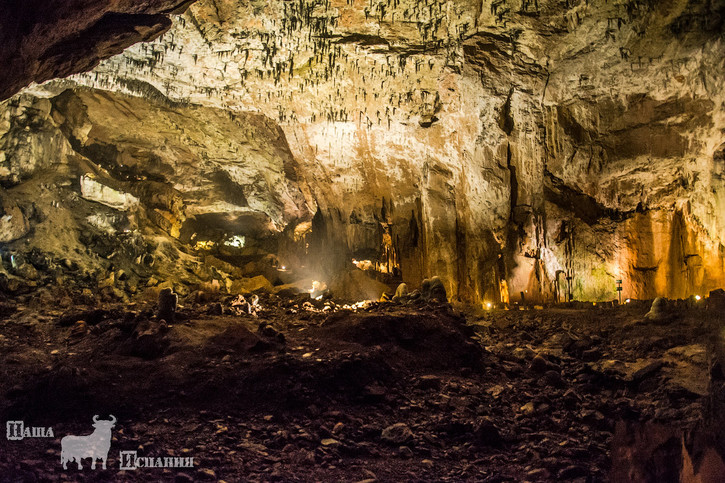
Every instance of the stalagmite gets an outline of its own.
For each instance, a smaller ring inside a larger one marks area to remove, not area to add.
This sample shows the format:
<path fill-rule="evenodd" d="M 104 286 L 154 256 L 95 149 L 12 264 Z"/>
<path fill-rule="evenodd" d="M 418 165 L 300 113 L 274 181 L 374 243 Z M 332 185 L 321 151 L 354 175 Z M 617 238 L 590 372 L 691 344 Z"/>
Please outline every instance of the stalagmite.
<path fill-rule="evenodd" d="M 176 293 L 175 294 L 171 288 L 164 288 L 159 293 L 157 319 L 159 320 L 163 320 L 170 324 L 174 322 L 175 315 L 178 297 Z"/>

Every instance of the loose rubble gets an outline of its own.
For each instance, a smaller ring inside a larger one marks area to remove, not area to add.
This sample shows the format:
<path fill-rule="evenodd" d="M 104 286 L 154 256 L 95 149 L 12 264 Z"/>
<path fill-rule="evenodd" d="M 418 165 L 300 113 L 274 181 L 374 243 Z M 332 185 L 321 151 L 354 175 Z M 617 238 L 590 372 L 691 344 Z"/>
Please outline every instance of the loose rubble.
<path fill-rule="evenodd" d="M 656 423 L 674 435 L 698 428 L 707 412 L 710 396 L 707 348 L 713 336 L 706 309 L 671 303 L 671 320 L 665 324 L 646 321 L 647 303 L 632 303 L 623 307 L 463 312 L 418 293 L 400 294 L 396 302 L 374 303 L 354 311 L 332 301 L 313 300 L 308 292 L 289 299 L 261 290 L 246 296 L 192 294 L 178 299 L 172 323 L 159 310 L 174 294 L 165 290 L 155 304 L 90 305 L 68 309 L 46 306 L 32 308 L 7 301 L 0 304 L 0 364 L 3 379 L 0 417 L 47 421 L 59 436 L 84 430 L 88 415 L 105 412 L 119 417 L 113 447 L 143 447 L 143 452 L 196 456 L 197 464 L 191 471 L 149 470 L 124 476 L 131 481 L 194 480 L 303 481 L 608 481 L 613 459 L 638 442 L 626 438 Z M 2 442 L 0 472 L 22 480 L 59 480 L 57 443 L 31 441 L 19 447 Z M 70 475 L 78 481 L 116 477 L 118 453 L 111 453 L 108 470 Z"/>

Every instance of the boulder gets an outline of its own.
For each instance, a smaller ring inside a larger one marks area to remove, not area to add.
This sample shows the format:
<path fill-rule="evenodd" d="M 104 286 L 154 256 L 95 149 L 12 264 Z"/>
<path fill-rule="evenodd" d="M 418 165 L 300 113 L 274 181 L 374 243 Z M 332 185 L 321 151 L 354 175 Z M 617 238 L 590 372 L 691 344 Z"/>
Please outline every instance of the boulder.
<path fill-rule="evenodd" d="M 14 200 L 8 197 L 3 189 L 0 193 L 0 242 L 5 243 L 13 241 L 23 237 L 30 231 L 30 226 L 28 221 L 23 212 Z"/>
<path fill-rule="evenodd" d="M 647 364 L 633 373 L 631 377 L 633 382 L 637 383 L 642 381 L 654 375 L 665 365 L 661 360 L 657 360 Z"/>
<path fill-rule="evenodd" d="M 245 294 L 254 292 L 258 290 L 264 290 L 269 292 L 273 291 L 274 288 L 267 278 L 261 275 L 251 278 L 243 278 L 232 281 L 230 292 L 233 293 L 240 293 Z"/>
<path fill-rule="evenodd" d="M 23 264 L 13 268 L 13 273 L 17 276 L 29 280 L 38 280 L 38 271 L 31 264 L 27 263 L 23 263 Z"/>
<path fill-rule="evenodd" d="M 653 302 L 650 311 L 645 315 L 645 319 L 649 321 L 656 322 L 664 322 L 670 319 L 672 314 L 668 310 L 667 304 L 667 300 L 661 297 L 656 297 Z"/>
<path fill-rule="evenodd" d="M 372 278 L 364 271 L 357 269 L 346 272 L 334 279 L 330 285 L 330 289 L 335 297 L 340 299 L 357 301 L 364 300 L 379 300 L 382 294 L 391 289 L 387 285 Z"/>
<path fill-rule="evenodd" d="M 422 282 L 420 292 L 421 297 L 425 300 L 428 300 L 430 296 L 430 283 L 431 285 L 430 279 L 424 279 Z"/>
<path fill-rule="evenodd" d="M 442 302 L 446 302 L 448 301 L 445 287 L 439 277 L 435 276 L 430 279 L 429 296 L 429 300 L 433 301 Z"/>
<path fill-rule="evenodd" d="M 532 360 L 529 366 L 529 369 L 534 372 L 541 374 L 543 374 L 549 371 L 555 371 L 560 370 L 559 366 L 551 362 L 541 355 L 536 355 Z"/>
<path fill-rule="evenodd" d="M 80 176 L 80 188 L 82 197 L 87 200 L 96 202 L 117 210 L 124 211 L 128 211 L 137 207 L 139 203 L 139 199 L 129 193 L 123 192 L 103 184 L 96 179 L 95 175 L 89 173 Z"/>
<path fill-rule="evenodd" d="M 405 423 L 398 423 L 387 427 L 382 431 L 381 438 L 384 441 L 391 444 L 398 445 L 404 444 L 414 437 L 410 428 Z"/>
<path fill-rule="evenodd" d="M 393 298 L 393 301 L 398 301 L 404 298 L 409 293 L 407 284 L 403 283 L 402 283 L 400 284 L 399 284 L 396 290 L 395 294 Z"/>
<path fill-rule="evenodd" d="M 275 294 L 283 298 L 294 298 L 297 294 L 302 293 L 309 293 L 309 291 L 312 287 L 313 281 L 312 279 L 302 279 L 286 284 L 275 286 L 272 291 Z"/>
<path fill-rule="evenodd" d="M 424 300 L 444 303 L 448 301 L 445 287 L 438 276 L 435 276 L 428 279 L 423 280 L 421 287 L 421 295 Z"/>
<path fill-rule="evenodd" d="M 479 370 L 483 362 L 488 359 L 488 353 L 479 345 L 470 340 L 474 330 L 465 325 L 465 318 L 449 313 L 409 313 L 405 315 L 341 311 L 329 314 L 320 330 L 320 336 L 329 339 L 339 340 L 368 347 L 382 346 L 387 354 L 403 350 L 405 362 L 418 370 L 425 368 L 435 369 L 450 368 L 473 368 Z"/>
<path fill-rule="evenodd" d="M 177 294 L 173 292 L 173 290 L 169 288 L 165 288 L 160 291 L 158 299 L 158 311 L 157 316 L 158 320 L 164 320 L 168 323 L 173 323 L 174 321 L 178 298 Z"/>

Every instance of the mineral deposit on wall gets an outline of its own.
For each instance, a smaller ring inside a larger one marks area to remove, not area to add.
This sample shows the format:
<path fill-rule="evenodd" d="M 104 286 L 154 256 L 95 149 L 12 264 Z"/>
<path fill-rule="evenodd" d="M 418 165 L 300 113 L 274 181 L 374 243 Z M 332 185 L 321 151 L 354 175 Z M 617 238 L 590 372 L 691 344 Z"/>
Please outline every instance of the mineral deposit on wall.
<path fill-rule="evenodd" d="M 442 277 L 452 298 L 467 301 L 572 298 L 606 301 L 615 297 L 615 280 L 622 278 L 626 297 L 686 296 L 723 285 L 725 107 L 722 2 L 622 0 L 485 0 L 481 1 L 335 0 L 258 1 L 198 0 L 183 15 L 172 16 L 172 28 L 154 41 L 137 44 L 86 73 L 32 87 L 5 104 L 0 129 L 0 174 L 13 196 L 22 198 L 22 183 L 32 183 L 46 167 L 62 162 L 80 173 L 91 173 L 113 198 L 140 199 L 148 218 L 176 238 L 208 226 L 260 238 L 313 221 L 307 264 L 325 278 L 349 267 L 354 257 L 377 259 L 413 286 L 432 274 Z M 23 223 L 4 232 L 22 233 Z"/>

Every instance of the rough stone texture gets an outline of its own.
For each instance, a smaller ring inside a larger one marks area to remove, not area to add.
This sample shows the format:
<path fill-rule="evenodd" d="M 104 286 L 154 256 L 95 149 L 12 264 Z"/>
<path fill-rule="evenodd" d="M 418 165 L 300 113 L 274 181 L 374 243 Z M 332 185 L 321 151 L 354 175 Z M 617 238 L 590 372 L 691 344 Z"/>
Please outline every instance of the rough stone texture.
<path fill-rule="evenodd" d="M 241 127 L 265 116 L 281 126 L 299 170 L 298 188 L 314 213 L 310 261 L 328 280 L 355 256 L 376 258 L 414 287 L 426 277 L 441 276 L 450 298 L 470 301 L 566 298 L 605 300 L 616 298 L 615 280 L 623 279 L 625 298 L 681 297 L 723 285 L 723 186 L 725 119 L 723 112 L 723 3 L 690 0 L 601 2 L 528 0 L 399 2 L 201 0 L 176 19 L 168 33 L 153 42 L 138 44 L 87 73 L 44 86 L 44 96 L 80 84 L 99 89 L 118 90 L 146 99 L 132 102 L 132 110 L 99 111 L 108 123 L 132 119 L 144 102 L 198 104 L 235 112 Z M 48 163 L 28 153 L 53 151 L 48 143 L 62 142 L 52 131 L 39 131 L 46 141 L 26 141 L 9 169 L 19 179 L 32 163 Z M 157 121 L 167 115 L 165 107 L 143 112 L 153 129 L 125 142 L 123 151 L 166 141 Z M 260 204 L 251 208 L 276 220 L 289 220 L 258 191 Z M 136 160 L 139 166 L 168 163 L 169 153 L 159 152 L 156 161 Z M 215 153 L 209 159 L 223 170 L 233 162 Z M 206 132 L 201 144 L 219 142 L 219 133 Z M 192 130 L 204 116 L 178 124 Z M 106 135 L 108 145 L 120 142 L 117 136 Z"/>
<path fill-rule="evenodd" d="M 330 288 L 334 297 L 344 300 L 379 300 L 384 293 L 390 291 L 390 288 L 386 285 L 369 277 L 364 271 L 358 270 L 354 270 L 344 273 L 334 278 L 331 283 Z"/>
<path fill-rule="evenodd" d="M 3 189 L 0 193 L 0 242 L 7 243 L 23 237 L 29 232 L 29 224 L 25 215 L 16 202 L 12 199 L 7 197 Z"/>
<path fill-rule="evenodd" d="M 56 434 L 82 434 L 89 426 L 89 415 L 112 408 L 124 430 L 113 434 L 120 448 L 154 440 L 154 446 L 178 454 L 200 446 L 220 455 L 197 466 L 216 473 L 216 480 L 360 481 L 369 469 L 377 481 L 413 482 L 418 481 L 678 481 L 681 474 L 692 476 L 687 481 L 724 481 L 723 448 L 702 432 L 724 427 L 706 423 L 697 429 L 707 408 L 707 364 L 704 355 L 712 337 L 705 308 L 681 308 L 670 324 L 645 326 L 636 323 L 647 310 L 646 303 L 634 303 L 615 309 L 589 305 L 589 310 L 499 311 L 464 319 L 447 310 L 426 309 L 425 304 L 377 304 L 353 314 L 337 307 L 326 311 L 303 307 L 295 300 L 260 294 L 261 318 L 237 311 L 237 297 L 217 297 L 218 314 L 209 315 L 210 303 L 183 303 L 177 324 L 161 324 L 150 311 L 128 304 L 58 307 L 58 289 L 33 296 L 46 302 L 36 306 L 3 303 L 3 349 L 0 353 L 0 367 L 11 368 L 0 387 L 0 416 L 4 421 L 25 410 L 28 419 L 78 419 L 78 423 L 54 426 Z M 52 480 L 58 471 L 58 444 L 49 453 L 47 444 L 8 444 L 0 454 L 0 469 L 4 477 L 25 481 Z M 557 362 L 558 385 L 532 365 L 536 353 Z M 593 360 L 584 359 L 572 337 L 600 351 Z M 659 361 L 660 368 L 636 383 L 630 375 Z M 140 481 L 160 479 L 150 471 L 134 473 Z M 478 341 L 468 338 L 475 329 Z M 335 464 L 319 463 L 333 457 Z"/>
<path fill-rule="evenodd" d="M 99 61 L 121 52 L 127 47 L 137 42 L 150 40 L 168 30 L 171 25 L 169 14 L 182 11 L 189 4 L 190 0 L 117 0 L 101 2 L 90 0 L 23 0 L 3 3 L 3 14 L 0 20 L 0 60 L 4 67 L 0 75 L 0 100 L 6 99 L 32 82 L 40 82 L 89 70 L 97 65 Z"/>
<path fill-rule="evenodd" d="M 397 423 L 382 430 L 381 439 L 386 442 L 399 445 L 404 443 L 413 438 L 413 433 L 407 425 L 403 423 Z"/>
<path fill-rule="evenodd" d="M 281 230 L 288 222 L 307 215 L 303 197 L 295 183 L 296 167 L 280 129 L 264 117 L 253 114 L 234 115 L 212 108 L 182 106 L 172 107 L 98 91 L 65 92 L 49 100 L 22 99 L 7 104 L 1 139 L 5 161 L 0 182 L 13 185 L 51 165 L 54 157 L 56 162 L 67 162 L 68 158 L 82 156 L 86 160 L 85 172 L 79 179 L 81 196 L 120 210 L 128 210 L 140 200 L 154 213 L 171 222 L 181 224 L 187 219 L 205 218 L 205 226 L 220 229 L 246 221 L 249 231 L 237 227 L 237 233 L 250 234 Z M 29 123 L 41 126 L 40 135 L 21 129 Z M 47 109 L 37 109 L 38 104 Z"/>
<path fill-rule="evenodd" d="M 37 251 L 50 259 L 41 272 L 53 281 L 61 268 L 76 283 L 119 294 L 141 294 L 146 286 L 153 291 L 161 281 L 185 295 L 194 286 L 209 281 L 228 290 L 240 275 L 205 264 L 193 249 L 196 243 L 224 243 L 230 233 L 249 237 L 246 255 L 252 257 L 263 252 L 254 241 L 276 236 L 287 225 L 309 213 L 295 182 L 296 167 L 281 130 L 267 119 L 255 114 L 232 115 L 214 108 L 162 105 L 107 92 L 86 90 L 74 92 L 68 91 L 46 100 L 23 94 L 3 104 L 0 132 L 3 160 L 0 181 L 3 186 L 0 234 L 3 242 L 13 242 L 4 247 L 3 258 Z M 127 280 L 114 276 L 119 268 L 131 275 Z"/>
<path fill-rule="evenodd" d="M 97 202 L 118 210 L 127 211 L 137 207 L 138 199 L 129 193 L 124 193 L 113 189 L 98 182 L 93 175 L 89 174 L 80 175 L 80 190 L 83 197 L 88 200 Z"/>

